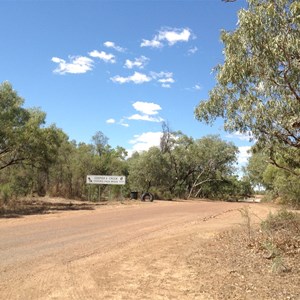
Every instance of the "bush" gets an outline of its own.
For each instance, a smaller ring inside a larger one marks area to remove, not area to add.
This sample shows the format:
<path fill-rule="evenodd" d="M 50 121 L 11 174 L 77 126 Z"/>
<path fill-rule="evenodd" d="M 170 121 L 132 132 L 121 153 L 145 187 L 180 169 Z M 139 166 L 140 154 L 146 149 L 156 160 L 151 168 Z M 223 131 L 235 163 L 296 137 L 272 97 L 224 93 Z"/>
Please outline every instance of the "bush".
<path fill-rule="evenodd" d="M 285 209 L 281 209 L 277 214 L 269 214 L 268 218 L 264 221 L 262 222 L 261 227 L 263 231 L 275 232 L 278 231 L 283 230 L 300 234 L 300 215 L 297 213 L 292 212 Z"/>
<path fill-rule="evenodd" d="M 273 261 L 272 269 L 275 271 L 281 270 L 285 271 L 289 269 L 285 264 L 284 257 L 295 257 L 299 255 L 300 247 L 300 215 L 286 210 L 281 210 L 275 214 L 270 214 L 266 220 L 261 223 L 261 234 L 259 238 L 259 243 L 261 247 L 267 254 L 267 258 L 272 259 Z"/>
<path fill-rule="evenodd" d="M 9 200 L 11 199 L 13 195 L 13 191 L 10 185 L 11 184 L 4 184 L 0 185 L 0 198 L 1 202 L 5 205 L 8 204 Z"/>
<path fill-rule="evenodd" d="M 281 169 L 279 169 L 271 165 L 270 164 L 264 173 L 264 181 L 268 184 L 269 188 L 270 196 L 273 196 L 273 199 L 280 197 L 280 204 L 286 204 L 296 209 L 300 209 L 300 191 L 299 176 L 294 175 Z"/>

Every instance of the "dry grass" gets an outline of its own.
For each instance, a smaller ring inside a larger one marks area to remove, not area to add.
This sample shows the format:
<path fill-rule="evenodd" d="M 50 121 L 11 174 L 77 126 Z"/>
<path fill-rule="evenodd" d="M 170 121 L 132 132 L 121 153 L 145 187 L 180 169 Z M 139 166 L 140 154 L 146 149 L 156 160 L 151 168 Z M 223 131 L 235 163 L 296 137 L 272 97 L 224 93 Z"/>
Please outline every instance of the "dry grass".
<path fill-rule="evenodd" d="M 201 241 L 197 250 L 190 255 L 187 262 L 190 267 L 197 275 L 199 279 L 199 284 L 202 284 L 201 289 L 209 294 L 215 299 L 261 299 L 280 300 L 287 299 L 300 300 L 300 294 L 300 218 L 299 214 L 282 211 L 274 215 L 269 215 L 269 217 L 259 225 L 254 225 L 254 221 L 258 219 L 246 209 L 242 209 L 241 213 L 244 219 L 244 224 L 231 231 L 227 231 L 217 236 L 213 241 L 205 242 Z"/>

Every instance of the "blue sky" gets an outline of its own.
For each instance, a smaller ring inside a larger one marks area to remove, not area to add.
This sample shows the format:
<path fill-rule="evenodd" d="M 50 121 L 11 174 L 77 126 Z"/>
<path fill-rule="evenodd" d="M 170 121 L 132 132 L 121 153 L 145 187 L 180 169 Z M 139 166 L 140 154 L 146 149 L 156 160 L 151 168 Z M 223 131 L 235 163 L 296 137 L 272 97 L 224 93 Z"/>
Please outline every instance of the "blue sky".
<path fill-rule="evenodd" d="M 89 0 L 41 1 L 12 1 L 0 0 L 0 26 L 2 34 L 0 52 L 0 82 L 9 81 L 25 101 L 25 107 L 38 107 L 47 114 L 47 124 L 54 123 L 66 133 L 72 141 L 89 143 L 96 131 L 102 131 L 109 139 L 109 143 L 112 147 L 121 146 L 129 151 L 142 150 L 159 143 L 162 120 L 167 122 L 173 131 L 179 130 L 195 139 L 210 134 L 218 134 L 225 140 L 234 142 L 241 150 L 240 162 L 245 161 L 245 152 L 251 144 L 244 137 L 234 133 L 230 135 L 222 130 L 222 120 L 218 120 L 212 127 L 196 121 L 194 117 L 194 109 L 200 101 L 207 98 L 209 90 L 216 84 L 212 68 L 223 61 L 220 33 L 221 29 L 232 30 L 236 27 L 238 10 L 246 6 L 245 0 L 229 3 L 220 0 L 176 1 L 95 1 Z"/>

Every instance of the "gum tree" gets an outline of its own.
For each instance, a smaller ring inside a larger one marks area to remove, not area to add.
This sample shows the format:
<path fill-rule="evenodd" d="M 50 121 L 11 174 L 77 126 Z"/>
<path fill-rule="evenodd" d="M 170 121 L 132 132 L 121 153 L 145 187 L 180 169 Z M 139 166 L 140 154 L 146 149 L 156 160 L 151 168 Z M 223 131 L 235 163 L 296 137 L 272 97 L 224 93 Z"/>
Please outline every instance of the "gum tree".
<path fill-rule="evenodd" d="M 17 93 L 8 82 L 0 83 L 0 170 L 4 169 L 10 166 L 22 164 L 30 165 L 39 168 L 47 168 L 47 165 L 55 160 L 56 152 L 60 144 L 60 140 L 58 137 L 59 130 L 53 125 L 49 127 L 44 127 L 46 114 L 38 109 L 26 109 L 22 107 L 24 101 Z"/>
<path fill-rule="evenodd" d="M 210 92 L 208 100 L 200 102 L 195 111 L 196 119 L 210 123 L 219 117 L 224 118 L 225 129 L 229 131 L 237 131 L 251 134 L 257 141 L 256 147 L 267 152 L 270 163 L 286 170 L 300 177 L 300 166 L 299 162 L 300 152 L 300 2 L 295 0 L 248 0 L 248 8 L 240 11 L 238 15 L 238 27 L 232 32 L 222 31 L 221 38 L 224 44 L 224 63 L 216 67 L 216 74 L 217 84 Z"/>

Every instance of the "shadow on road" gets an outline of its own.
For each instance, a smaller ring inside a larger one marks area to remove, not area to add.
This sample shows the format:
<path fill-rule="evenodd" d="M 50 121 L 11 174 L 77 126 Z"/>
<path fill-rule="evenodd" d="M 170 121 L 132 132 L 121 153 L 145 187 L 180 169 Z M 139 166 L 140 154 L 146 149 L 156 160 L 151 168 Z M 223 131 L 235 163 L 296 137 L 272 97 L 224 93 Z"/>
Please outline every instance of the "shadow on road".
<path fill-rule="evenodd" d="M 44 214 L 48 214 L 57 212 L 62 211 L 87 210 L 95 210 L 95 204 L 79 203 L 56 203 L 40 201 L 36 201 L 27 201 L 22 203 L 18 203 L 17 205 L 10 207 L 0 208 L 0 218 L 19 218 L 28 215 Z"/>

